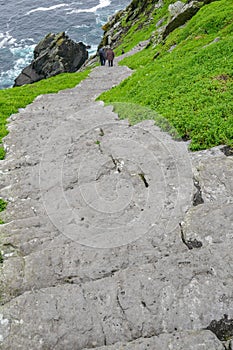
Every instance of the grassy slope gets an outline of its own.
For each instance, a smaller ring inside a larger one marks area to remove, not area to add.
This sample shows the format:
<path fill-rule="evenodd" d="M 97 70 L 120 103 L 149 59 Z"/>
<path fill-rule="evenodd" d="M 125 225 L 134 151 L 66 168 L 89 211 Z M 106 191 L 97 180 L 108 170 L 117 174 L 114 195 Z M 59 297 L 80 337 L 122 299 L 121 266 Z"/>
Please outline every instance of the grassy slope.
<path fill-rule="evenodd" d="M 107 103 L 117 102 L 128 103 L 146 107 L 151 117 L 150 111 L 154 111 L 166 118 L 182 137 L 192 139 L 190 147 L 192 150 L 205 149 L 220 144 L 227 144 L 233 146 L 233 44 L 232 40 L 233 24 L 233 2 L 228 0 L 219 0 L 203 7 L 186 25 L 176 30 L 169 35 L 165 43 L 155 46 L 151 45 L 146 49 L 132 57 L 125 59 L 122 63 L 135 70 L 134 75 L 110 91 L 103 94 L 99 97 Z M 126 50 L 131 48 L 131 45 L 150 37 L 152 30 L 165 11 L 169 3 L 174 1 L 167 1 L 165 7 L 155 13 L 152 21 L 140 31 L 136 31 L 135 27 L 130 30 L 124 39 L 121 46 Z M 136 108 L 132 108 L 133 112 L 127 116 L 135 122 L 145 118 L 145 113 L 140 113 L 137 117 Z M 167 51 L 174 45 L 177 45 L 171 52 Z M 161 53 L 155 60 L 154 57 L 157 52 Z M 215 38 L 219 38 L 218 42 L 213 42 Z M 123 103 L 121 107 L 123 113 Z"/>
<path fill-rule="evenodd" d="M 7 133 L 7 118 L 12 114 L 17 113 L 19 108 L 23 108 L 32 102 L 39 95 L 49 93 L 56 93 L 61 90 L 74 87 L 76 85 L 89 74 L 89 70 L 85 70 L 85 71 L 77 73 L 66 73 L 47 79 L 38 82 L 30 85 L 2 90 L 0 90 L 0 146 L 1 146 L 2 139 Z M 4 151 L 2 147 L 0 147 L 0 160 L 4 158 Z"/>

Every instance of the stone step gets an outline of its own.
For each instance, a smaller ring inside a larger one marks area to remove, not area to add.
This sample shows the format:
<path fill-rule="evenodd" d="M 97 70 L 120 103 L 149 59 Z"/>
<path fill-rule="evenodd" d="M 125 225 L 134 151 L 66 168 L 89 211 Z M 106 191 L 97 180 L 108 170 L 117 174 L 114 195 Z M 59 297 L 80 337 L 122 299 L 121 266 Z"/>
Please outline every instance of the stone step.
<path fill-rule="evenodd" d="M 171 348 L 178 350 L 204 349 L 223 350 L 222 342 L 211 332 L 206 329 L 217 320 L 230 324 L 233 318 L 232 277 L 232 180 L 232 157 L 227 157 L 219 150 L 199 152 L 192 156 L 187 149 L 188 143 L 175 141 L 172 137 L 158 128 L 151 119 L 132 126 L 125 120 L 120 120 L 112 108 L 94 100 L 104 91 L 118 84 L 133 73 L 128 68 L 117 65 L 118 57 L 114 67 L 97 67 L 77 87 L 54 94 L 40 96 L 31 104 L 9 119 L 9 133 L 4 140 L 7 151 L 6 159 L 0 162 L 1 172 L 0 188 L 2 197 L 8 201 L 7 211 L 0 213 L 6 224 L 0 225 L 2 266 L 0 273 L 1 296 L 0 319 L 0 347 L 4 350 L 18 349 L 29 350 L 51 349 L 80 350 L 90 348 L 116 350 L 122 349 L 157 350 Z M 128 53 L 132 54 L 145 47 L 147 42 Z M 233 335 L 229 328 L 221 340 Z"/>

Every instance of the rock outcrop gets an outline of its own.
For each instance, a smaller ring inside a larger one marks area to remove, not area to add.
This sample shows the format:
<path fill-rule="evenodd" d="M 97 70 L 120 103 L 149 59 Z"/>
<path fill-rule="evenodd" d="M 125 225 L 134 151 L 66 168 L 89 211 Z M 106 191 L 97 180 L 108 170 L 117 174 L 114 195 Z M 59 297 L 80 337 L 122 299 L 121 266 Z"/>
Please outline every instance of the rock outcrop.
<path fill-rule="evenodd" d="M 23 69 L 19 76 L 15 80 L 14 87 L 23 85 L 33 83 L 42 79 L 48 78 L 55 75 L 66 72 L 74 72 L 78 70 L 88 58 L 88 52 L 85 45 L 81 42 L 77 43 L 73 41 L 63 32 L 58 34 L 49 34 L 43 39 L 39 43 L 34 50 L 34 58 L 30 65 Z"/>
<path fill-rule="evenodd" d="M 149 0 L 144 1 L 140 0 L 136 0 L 131 2 L 129 6 L 124 11 L 120 11 L 110 18 L 109 22 L 103 26 L 104 34 L 101 42 L 99 46 L 112 45 L 112 47 L 116 47 L 121 44 L 122 36 L 130 29 L 133 20 L 134 24 L 138 22 L 138 30 L 140 30 L 142 25 L 140 21 L 143 13 L 147 19 L 143 25 L 148 25 L 152 17 L 152 13 L 167 4 L 162 0 L 153 1 Z M 160 19 L 151 38 L 153 42 L 159 42 L 165 40 L 168 35 L 174 30 L 184 24 L 194 16 L 199 10 L 203 6 L 217 0 L 190 0 L 186 2 L 182 1 L 173 2 L 175 3 L 169 5 L 167 13 L 164 17 Z M 124 25 L 122 25 L 122 18 L 124 18 Z"/>
<path fill-rule="evenodd" d="M 165 27 L 163 31 L 162 38 L 164 39 L 175 29 L 186 23 L 189 20 L 197 13 L 203 4 L 204 3 L 200 3 L 200 1 L 193 1 L 187 4 L 183 4 L 183 7 L 181 1 L 179 1 L 168 7 L 169 11 L 171 15 L 171 19 Z"/>
<path fill-rule="evenodd" d="M 167 24 L 160 28 L 159 33 L 159 37 L 163 40 L 174 30 L 179 27 L 183 25 L 189 20 L 199 11 L 201 7 L 212 2 L 217 0 L 203 0 L 205 1 L 199 0 L 188 0 L 187 4 L 181 1 L 178 1 L 173 4 L 170 4 L 168 8 L 169 15 Z"/>

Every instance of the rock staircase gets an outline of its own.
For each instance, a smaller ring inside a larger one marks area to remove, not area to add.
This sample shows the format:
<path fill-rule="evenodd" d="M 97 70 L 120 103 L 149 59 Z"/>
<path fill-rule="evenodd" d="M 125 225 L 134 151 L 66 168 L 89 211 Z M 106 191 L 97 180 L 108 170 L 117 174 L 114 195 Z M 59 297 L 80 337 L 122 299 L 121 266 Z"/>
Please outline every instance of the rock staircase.
<path fill-rule="evenodd" d="M 232 157 L 226 157 L 219 148 L 193 154 L 188 152 L 186 143 L 175 141 L 150 121 L 131 126 L 127 120 L 120 120 L 112 107 L 96 101 L 97 96 L 113 87 L 132 74 L 132 70 L 116 64 L 125 54 L 115 60 L 114 67 L 95 67 L 87 79 L 74 88 L 54 94 L 40 96 L 31 104 L 9 119 L 9 133 L 5 140 L 7 151 L 6 159 L 1 162 L 1 195 L 8 200 L 7 210 L 3 213 L 5 224 L 0 226 L 3 261 L 1 269 L 0 348 L 4 350 L 30 349 L 79 350 L 92 348 L 100 350 L 135 350 L 154 349 L 197 350 L 201 349 L 222 350 L 230 344 L 233 314 L 232 275 L 232 185 L 227 182 L 232 174 Z M 213 321 L 217 328 L 220 319 L 228 330 L 228 337 L 215 335 Z M 195 191 L 203 200 L 200 205 L 192 201 Z M 132 54 L 143 48 L 145 43 L 133 49 Z"/>

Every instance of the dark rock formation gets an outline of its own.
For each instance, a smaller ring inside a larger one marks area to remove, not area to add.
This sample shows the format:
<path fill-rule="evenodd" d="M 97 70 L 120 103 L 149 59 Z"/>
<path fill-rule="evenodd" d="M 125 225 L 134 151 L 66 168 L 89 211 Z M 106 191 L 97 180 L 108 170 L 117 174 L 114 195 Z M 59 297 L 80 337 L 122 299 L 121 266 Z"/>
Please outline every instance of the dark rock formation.
<path fill-rule="evenodd" d="M 51 77 L 61 73 L 68 72 L 75 72 L 81 67 L 88 57 L 87 47 L 81 42 L 77 43 L 73 41 L 63 32 L 58 34 L 49 34 L 43 39 L 39 43 L 34 50 L 34 59 L 29 66 L 26 67 L 15 80 L 14 87 L 23 85 L 33 83 L 42 79 Z"/>
<path fill-rule="evenodd" d="M 213 320 L 207 328 L 207 329 L 211 331 L 222 341 L 228 340 L 232 338 L 233 336 L 233 319 L 228 319 L 228 315 L 226 314 L 223 316 L 225 317 L 218 321 L 214 320 Z"/>
<path fill-rule="evenodd" d="M 99 46 L 100 47 L 108 45 L 111 45 L 113 48 L 118 46 L 121 42 L 122 36 L 132 27 L 132 22 L 136 24 L 141 17 L 143 13 L 147 19 L 148 17 L 148 23 L 150 20 L 151 14 L 155 8 L 159 8 L 163 6 L 163 1 L 159 0 L 152 6 L 147 6 L 154 2 L 151 0 L 141 1 L 143 0 L 133 0 L 128 6 L 125 10 L 122 10 L 118 12 L 108 20 L 110 21 L 101 28 L 105 31 L 101 42 Z M 125 19 L 125 23 L 122 27 L 122 20 L 123 16 Z"/>

